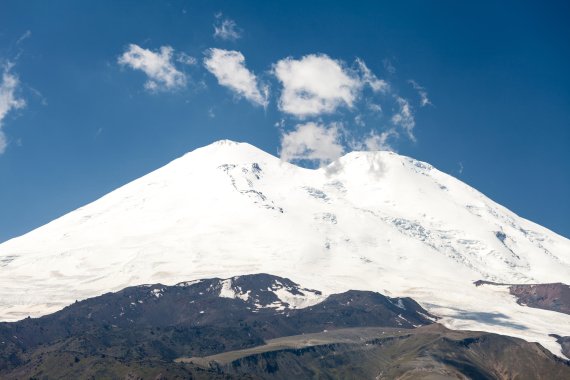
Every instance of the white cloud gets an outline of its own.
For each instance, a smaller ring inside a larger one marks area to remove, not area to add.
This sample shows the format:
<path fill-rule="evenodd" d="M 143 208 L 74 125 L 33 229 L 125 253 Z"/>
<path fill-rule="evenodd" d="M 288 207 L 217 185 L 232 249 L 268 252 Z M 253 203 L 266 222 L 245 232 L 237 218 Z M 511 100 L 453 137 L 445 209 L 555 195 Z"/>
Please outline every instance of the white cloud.
<path fill-rule="evenodd" d="M 356 58 L 356 62 L 362 74 L 361 81 L 365 84 L 369 85 L 374 92 L 387 92 L 389 89 L 389 84 L 384 80 L 377 78 L 376 76 L 366 65 L 360 58 Z"/>
<path fill-rule="evenodd" d="M 331 124 L 328 127 L 322 124 L 311 122 L 297 125 L 293 131 L 283 133 L 281 140 L 281 149 L 280 153 L 281 159 L 287 161 L 306 160 L 318 162 L 321 166 L 340 157 L 344 153 L 344 149 L 340 141 L 340 132 L 341 127 L 337 124 Z"/>
<path fill-rule="evenodd" d="M 413 130 L 415 126 L 415 119 L 412 110 L 411 106 L 407 100 L 401 97 L 397 96 L 396 98 L 399 108 L 398 112 L 392 116 L 392 123 L 396 125 L 401 127 L 407 134 L 411 140 L 415 141 Z"/>
<path fill-rule="evenodd" d="M 364 139 L 364 146 L 367 151 L 392 151 L 394 150 L 388 141 L 390 138 L 399 136 L 398 134 L 394 129 L 390 129 L 379 134 L 374 131 L 370 132 L 369 136 Z"/>
<path fill-rule="evenodd" d="M 118 62 L 121 65 L 127 66 L 133 69 L 142 71 L 147 75 L 148 79 L 145 84 L 145 88 L 150 91 L 167 90 L 174 90 L 186 86 L 186 78 L 185 74 L 177 70 L 172 60 L 173 56 L 173 48 L 169 46 L 162 46 L 159 51 L 152 51 L 148 49 L 144 49 L 135 44 L 130 44 L 125 52 L 119 57 Z"/>
<path fill-rule="evenodd" d="M 423 107 L 429 105 L 433 105 L 428 97 L 428 94 L 424 87 L 423 87 L 413 80 L 408 81 L 412 86 L 418 93 L 420 97 L 420 106 Z"/>
<path fill-rule="evenodd" d="M 347 138 L 348 142 L 348 146 L 351 150 L 362 151 L 393 151 L 394 149 L 391 145 L 388 140 L 390 139 L 399 137 L 399 135 L 395 129 L 392 128 L 387 130 L 380 133 L 372 130 L 368 134 L 363 137 L 356 138 L 352 137 Z"/>
<path fill-rule="evenodd" d="M 354 124 L 360 127 L 365 127 L 366 125 L 366 123 L 362 114 L 359 114 L 354 117 Z"/>
<path fill-rule="evenodd" d="M 298 60 L 288 58 L 278 61 L 273 68 L 274 73 L 283 86 L 279 104 L 280 111 L 302 118 L 327 113 L 332 113 L 340 106 L 352 107 L 357 99 L 362 86 L 362 81 L 355 75 L 344 68 L 342 62 L 332 59 L 325 55 L 310 54 Z"/>
<path fill-rule="evenodd" d="M 176 61 L 183 64 L 187 65 L 192 66 L 197 64 L 197 59 L 183 52 L 177 55 Z"/>
<path fill-rule="evenodd" d="M 17 97 L 16 92 L 19 85 L 19 81 L 17 76 L 11 72 L 13 65 L 12 63 L 6 63 L 3 68 L 2 79 L 0 83 L 0 154 L 4 153 L 7 145 L 6 136 L 2 130 L 4 118 L 12 110 L 23 108 L 26 104 L 24 100 Z"/>
<path fill-rule="evenodd" d="M 234 93 L 247 99 L 253 103 L 266 107 L 268 103 L 268 92 L 269 90 L 267 86 L 260 86 L 255 75 L 245 67 L 245 58 L 241 52 L 213 48 L 207 50 L 205 54 L 204 65 L 217 79 L 220 85 L 230 88 Z"/>
<path fill-rule="evenodd" d="M 380 113 L 382 112 L 382 108 L 381 105 L 374 103 L 368 103 L 367 106 L 367 108 L 371 111 L 375 113 Z"/>
<path fill-rule="evenodd" d="M 215 16 L 217 21 L 214 24 L 214 37 L 219 39 L 224 40 L 234 41 L 241 38 L 241 31 L 233 20 L 227 18 L 223 19 L 223 15 L 220 13 Z"/>

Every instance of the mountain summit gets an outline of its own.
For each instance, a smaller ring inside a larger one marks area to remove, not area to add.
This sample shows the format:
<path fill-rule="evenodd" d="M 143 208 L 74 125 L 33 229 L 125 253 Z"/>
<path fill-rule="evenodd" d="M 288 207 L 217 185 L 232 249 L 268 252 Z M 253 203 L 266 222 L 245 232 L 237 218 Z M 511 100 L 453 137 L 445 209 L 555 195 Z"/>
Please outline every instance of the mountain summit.
<path fill-rule="evenodd" d="M 425 163 L 390 152 L 352 152 L 325 167 L 313 170 L 297 167 L 247 144 L 224 140 L 193 151 L 95 201 L 22 236 L 0 244 L 0 320 L 10 320 L 49 313 L 81 299 L 143 283 L 171 284 L 208 277 L 227 278 L 242 274 L 265 273 L 296 279 L 302 286 L 332 294 L 352 289 L 377 291 L 388 295 L 412 297 L 449 327 L 497 332 L 539 342 L 558 355 L 561 348 L 551 334 L 570 337 L 570 315 L 520 306 L 505 287 L 473 286 L 476 280 L 513 284 L 567 282 L 570 277 L 570 240 L 518 216 L 467 185 Z"/>

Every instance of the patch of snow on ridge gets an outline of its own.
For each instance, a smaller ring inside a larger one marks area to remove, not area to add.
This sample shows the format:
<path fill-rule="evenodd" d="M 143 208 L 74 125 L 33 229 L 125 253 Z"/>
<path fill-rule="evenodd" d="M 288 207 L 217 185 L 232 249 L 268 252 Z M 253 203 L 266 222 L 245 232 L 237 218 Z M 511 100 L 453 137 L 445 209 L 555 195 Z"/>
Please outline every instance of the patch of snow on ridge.
<path fill-rule="evenodd" d="M 181 282 L 175 285 L 181 287 L 186 287 L 194 285 L 199 283 L 203 281 L 204 280 L 198 279 L 200 280 L 196 280 Z"/>
<path fill-rule="evenodd" d="M 250 297 L 251 290 L 246 291 L 248 292 L 242 292 L 236 293 L 236 297 L 243 300 L 244 301 L 248 301 Z"/>
<path fill-rule="evenodd" d="M 220 290 L 219 297 L 226 298 L 234 299 L 238 298 L 244 301 L 248 301 L 250 297 L 251 290 L 243 292 L 241 288 L 234 285 L 233 280 L 237 279 L 238 277 L 231 278 L 220 280 L 221 289 Z"/>
<path fill-rule="evenodd" d="M 319 292 L 315 292 L 308 290 L 304 289 L 297 294 L 293 293 L 289 290 L 284 287 L 273 291 L 280 300 L 284 303 L 288 304 L 289 308 L 296 309 L 300 309 L 312 306 L 324 301 L 327 297 Z"/>
<path fill-rule="evenodd" d="M 251 290 L 243 292 L 241 288 L 234 285 L 232 280 L 237 278 L 233 278 L 225 279 L 220 281 L 221 288 L 220 290 L 219 297 L 235 299 L 237 298 L 244 301 L 248 301 L 250 297 Z"/>
<path fill-rule="evenodd" d="M 402 300 L 403 299 L 398 299 L 397 304 L 396 302 L 396 306 L 404 310 L 406 310 L 406 308 Z"/>
<path fill-rule="evenodd" d="M 220 282 L 222 287 L 221 287 L 219 295 L 220 297 L 227 298 L 235 299 L 236 297 L 236 293 L 232 287 L 232 280 L 230 279 L 225 279 Z"/>
<path fill-rule="evenodd" d="M 277 310 L 294 309 L 299 309 L 312 306 L 328 298 L 319 291 L 302 288 L 293 283 L 285 284 L 276 279 L 271 280 L 270 284 L 264 288 L 258 289 L 249 289 L 245 291 L 235 283 L 240 276 L 231 278 L 220 280 L 220 286 L 219 297 L 235 299 L 237 298 L 253 304 L 257 308 L 273 308 Z"/>

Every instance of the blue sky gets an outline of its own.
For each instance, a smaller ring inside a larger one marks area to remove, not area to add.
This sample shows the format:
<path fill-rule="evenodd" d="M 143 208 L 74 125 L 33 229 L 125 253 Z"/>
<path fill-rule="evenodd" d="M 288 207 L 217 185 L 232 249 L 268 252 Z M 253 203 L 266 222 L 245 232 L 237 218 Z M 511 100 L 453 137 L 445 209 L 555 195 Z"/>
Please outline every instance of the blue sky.
<path fill-rule="evenodd" d="M 191 150 L 223 138 L 246 142 L 303 165 L 316 166 L 354 149 L 389 149 L 430 163 L 469 184 L 515 212 L 569 238 L 570 227 L 570 3 L 563 1 L 539 2 L 521 1 L 437 2 L 415 1 L 290 1 L 284 2 L 238 1 L 1 1 L 0 6 L 0 198 L 0 241 L 20 235 L 89 202 Z"/>

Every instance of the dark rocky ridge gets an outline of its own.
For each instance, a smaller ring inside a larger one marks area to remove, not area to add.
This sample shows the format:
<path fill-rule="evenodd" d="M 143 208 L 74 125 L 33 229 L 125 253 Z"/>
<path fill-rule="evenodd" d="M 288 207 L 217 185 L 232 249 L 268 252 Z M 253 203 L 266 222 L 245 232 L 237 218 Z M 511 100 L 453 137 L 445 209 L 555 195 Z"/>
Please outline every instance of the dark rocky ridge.
<path fill-rule="evenodd" d="M 223 280 L 215 278 L 169 286 L 159 284 L 130 287 L 116 293 L 109 293 L 73 304 L 56 313 L 35 319 L 28 318 L 14 323 L 0 323 L 0 379 L 104 378 L 155 379 L 220 378 L 288 378 L 294 367 L 307 377 L 338 378 L 354 372 L 354 378 L 365 378 L 379 369 L 390 376 L 400 374 L 403 367 L 412 372 L 417 368 L 443 368 L 432 373 L 442 376 L 495 375 L 488 363 L 502 369 L 505 379 L 517 374 L 519 364 L 528 373 L 543 373 L 550 378 L 562 378 L 570 373 L 568 363 L 555 357 L 538 345 L 494 334 L 449 331 L 433 322 L 437 320 L 410 298 L 392 298 L 368 291 L 350 291 L 323 298 L 319 291 L 303 288 L 287 279 L 265 274 L 257 274 Z M 394 336 L 375 340 L 365 336 L 351 342 L 333 342 L 305 347 L 299 351 L 284 350 L 267 352 L 230 367 L 208 366 L 175 362 L 180 357 L 203 357 L 256 347 L 263 347 L 271 339 L 317 333 L 326 334 L 345 329 L 373 328 L 389 328 Z M 294 308 L 294 296 L 306 296 L 320 301 L 312 306 L 300 309 Z M 493 343 L 470 354 L 470 350 L 488 340 Z M 267 354 L 277 367 L 268 367 Z"/>
<path fill-rule="evenodd" d="M 56 313 L 35 319 L 28 318 L 14 323 L 0 323 L 0 377 L 5 377 L 13 371 L 26 367 L 31 375 L 38 364 L 34 355 L 49 356 L 55 353 L 73 352 L 79 357 L 111 357 L 123 364 L 148 360 L 171 361 L 180 356 L 201 356 L 263 344 L 265 340 L 282 336 L 340 328 L 368 326 L 387 326 L 410 328 L 433 323 L 431 315 L 410 298 L 390 298 L 374 292 L 353 291 L 332 295 L 316 305 L 302 309 L 295 309 L 277 297 L 275 290 L 286 289 L 290 294 L 319 296 L 320 292 L 302 288 L 288 279 L 262 274 L 231 278 L 231 288 L 225 280 L 215 278 L 169 286 L 159 284 L 130 287 L 116 293 L 109 293 L 73 304 Z M 247 294 L 247 299 L 220 297 L 225 287 L 242 295 Z"/>

